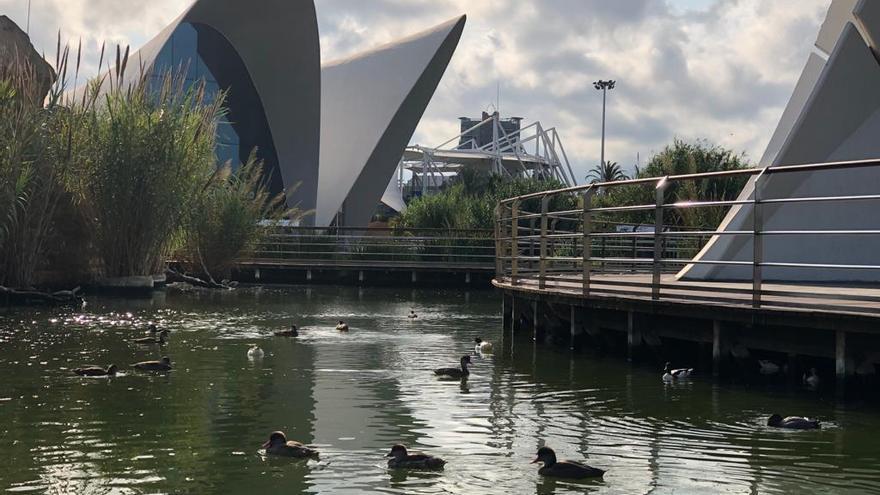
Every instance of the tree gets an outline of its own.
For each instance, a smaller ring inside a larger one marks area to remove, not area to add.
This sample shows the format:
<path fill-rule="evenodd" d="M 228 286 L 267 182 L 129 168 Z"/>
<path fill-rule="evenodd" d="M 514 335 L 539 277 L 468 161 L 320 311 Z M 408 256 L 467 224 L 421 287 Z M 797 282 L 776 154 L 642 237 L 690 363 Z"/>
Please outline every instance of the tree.
<path fill-rule="evenodd" d="M 606 161 L 603 163 L 598 165 L 587 174 L 586 179 L 591 181 L 591 183 L 598 183 L 611 182 L 623 180 L 627 180 L 629 178 L 623 171 L 617 162 Z"/>

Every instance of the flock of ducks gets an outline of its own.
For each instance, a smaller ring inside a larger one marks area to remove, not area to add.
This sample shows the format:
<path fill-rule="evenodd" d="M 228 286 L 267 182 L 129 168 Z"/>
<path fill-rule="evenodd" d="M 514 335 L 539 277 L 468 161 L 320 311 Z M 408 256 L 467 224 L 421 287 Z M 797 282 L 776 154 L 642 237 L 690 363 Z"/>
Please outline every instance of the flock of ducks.
<path fill-rule="evenodd" d="M 820 421 L 800 416 L 794 416 L 782 417 L 781 415 L 774 413 L 767 419 L 767 426 L 779 428 L 803 430 L 820 428 Z M 673 369 L 668 361 L 664 368 L 662 378 L 664 382 L 669 383 L 690 378 L 694 371 L 694 368 L 685 368 Z M 803 380 L 806 385 L 812 388 L 818 387 L 819 379 L 816 368 L 811 368 L 809 374 L 804 375 Z M 767 361 L 759 361 L 762 374 L 774 374 L 780 371 L 780 367 L 774 363 Z M 777 368 L 771 373 L 767 370 L 773 370 L 772 365 Z"/>
<path fill-rule="evenodd" d="M 147 331 L 147 336 L 140 338 L 133 339 L 132 342 L 141 345 L 157 345 L 161 346 L 166 344 L 169 333 L 167 329 L 159 330 L 155 324 L 150 324 Z M 115 364 L 111 364 L 106 367 L 102 367 L 97 365 L 86 365 L 72 370 L 73 373 L 79 376 L 95 377 L 110 376 L 114 376 L 118 373 L 118 368 Z M 152 372 L 161 371 L 168 371 L 172 369 L 171 361 L 169 357 L 165 356 L 158 360 L 144 361 L 131 364 L 130 367 L 140 371 Z"/>
<path fill-rule="evenodd" d="M 601 478 L 606 471 L 580 462 L 565 460 L 558 460 L 552 448 L 544 446 L 538 449 L 532 464 L 538 463 L 542 464 L 538 471 L 541 476 L 572 479 Z M 409 451 L 405 445 L 395 444 L 386 456 L 388 468 L 434 470 L 443 469 L 446 463 L 444 459 L 432 455 Z M 297 441 L 288 440 L 284 432 L 276 431 L 269 434 L 269 439 L 261 446 L 267 455 L 295 458 L 317 458 L 320 452 Z M 769 427 L 803 430 L 820 428 L 820 421 L 798 416 L 783 417 L 773 413 L 766 422 Z M 470 354 L 461 356 L 459 366 L 434 369 L 435 376 L 466 380 L 470 374 L 469 365 L 473 364 Z M 167 341 L 169 333 L 166 329 L 158 330 L 155 324 L 150 324 L 146 337 L 133 339 L 133 343 L 147 345 L 164 345 Z M 72 370 L 76 375 L 89 377 L 114 376 L 118 370 L 117 365 L 111 364 L 106 367 L 88 365 Z M 694 372 L 693 368 L 672 368 L 671 363 L 666 362 L 661 379 L 667 383 L 689 379 Z M 172 367 L 170 359 L 166 356 L 157 361 L 144 361 L 131 364 L 132 368 L 142 371 L 153 372 L 169 371 Z M 493 352 L 493 345 L 477 336 L 474 340 L 473 354 L 479 356 Z M 272 332 L 277 337 L 299 337 L 298 325 L 292 324 L 288 329 Z M 759 361 L 763 375 L 779 373 L 779 366 L 769 361 Z M 251 344 L 246 356 L 253 361 L 264 358 L 264 351 L 255 344 Z M 804 376 L 804 383 L 816 387 L 820 378 L 813 367 L 809 374 Z M 341 332 L 349 332 L 349 325 L 340 319 L 335 328 Z M 418 316 L 412 309 L 407 318 L 417 320 Z"/>

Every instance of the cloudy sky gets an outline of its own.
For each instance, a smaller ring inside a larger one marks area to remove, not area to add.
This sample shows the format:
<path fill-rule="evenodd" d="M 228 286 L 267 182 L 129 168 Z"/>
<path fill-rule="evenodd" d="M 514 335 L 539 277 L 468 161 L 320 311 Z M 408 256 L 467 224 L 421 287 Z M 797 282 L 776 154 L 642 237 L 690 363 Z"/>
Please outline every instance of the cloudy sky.
<path fill-rule="evenodd" d="M 601 95 L 590 84 L 597 79 L 617 79 L 618 87 L 609 95 L 607 157 L 630 169 L 639 154 L 642 162 L 675 138 L 704 139 L 743 152 L 754 162 L 760 158 L 812 46 L 830 0 L 317 0 L 323 60 L 330 60 L 418 31 L 465 12 L 469 20 L 454 59 L 411 142 L 432 146 L 457 134 L 458 116 L 475 116 L 495 103 L 497 83 L 501 82 L 501 113 L 541 121 L 545 127 L 557 127 L 579 177 L 599 161 Z M 82 39 L 89 59 L 96 60 L 101 41 L 139 46 L 175 18 L 191 0 L 32 0 L 30 30 L 37 48 L 54 55 L 57 32 L 70 41 Z M 0 0 L 0 11 L 25 28 L 28 0 Z"/>

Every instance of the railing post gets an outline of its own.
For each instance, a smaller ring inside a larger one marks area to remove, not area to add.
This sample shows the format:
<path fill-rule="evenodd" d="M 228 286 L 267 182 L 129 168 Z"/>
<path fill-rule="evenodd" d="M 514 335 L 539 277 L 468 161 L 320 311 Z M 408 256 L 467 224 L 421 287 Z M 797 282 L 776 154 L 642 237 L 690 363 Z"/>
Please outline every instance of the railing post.
<path fill-rule="evenodd" d="M 518 267 L 519 247 L 518 242 L 519 220 L 519 200 L 513 200 L 511 207 L 511 228 L 510 237 L 511 275 L 511 285 L 517 285 Z"/>
<path fill-rule="evenodd" d="M 761 308 L 762 274 L 763 252 L 763 214 L 761 206 L 761 190 L 763 186 L 763 179 L 767 169 L 766 167 L 756 176 L 754 184 L 753 203 L 753 209 L 752 213 L 753 221 L 753 230 L 752 234 L 753 242 L 753 265 L 752 308 Z"/>
<path fill-rule="evenodd" d="M 547 242 L 548 218 L 548 213 L 550 198 L 549 196 L 544 196 L 541 201 L 540 234 L 539 275 L 539 288 L 544 289 L 546 285 L 546 279 L 547 261 L 546 259 L 548 255 Z"/>
<path fill-rule="evenodd" d="M 657 184 L 655 191 L 655 212 L 654 235 L 654 254 L 652 272 L 652 300 L 659 300 L 660 296 L 660 285 L 662 272 L 663 240 L 664 216 L 664 193 L 668 184 L 667 177 L 663 177 Z"/>
<path fill-rule="evenodd" d="M 501 225 L 502 219 L 502 204 L 500 203 L 496 205 L 494 211 L 495 223 L 494 227 L 495 243 L 495 264 L 496 280 L 500 280 L 503 276 L 503 263 L 502 234 L 502 229 Z"/>
<path fill-rule="evenodd" d="M 582 286 L 583 294 L 586 298 L 590 295 L 591 255 L 591 240 L 592 222 L 591 201 L 593 193 L 592 186 L 585 190 L 582 196 L 583 210 L 582 216 L 583 226 L 582 242 L 583 246 L 582 251 Z"/>

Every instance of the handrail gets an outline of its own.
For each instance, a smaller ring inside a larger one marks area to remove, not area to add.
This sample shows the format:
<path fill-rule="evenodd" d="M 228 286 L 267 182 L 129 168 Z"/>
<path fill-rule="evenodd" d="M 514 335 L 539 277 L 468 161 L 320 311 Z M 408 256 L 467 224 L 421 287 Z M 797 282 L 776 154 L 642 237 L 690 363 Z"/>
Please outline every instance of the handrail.
<path fill-rule="evenodd" d="M 880 265 L 865 263 L 808 263 L 786 259 L 766 258 L 765 240 L 769 237 L 832 238 L 836 236 L 880 236 L 880 228 L 783 228 L 778 225 L 767 225 L 764 218 L 767 208 L 803 204 L 880 201 L 880 190 L 849 195 L 837 193 L 833 196 L 767 197 L 765 185 L 771 177 L 810 172 L 880 167 L 880 160 L 855 160 L 721 171 L 642 178 L 590 184 L 531 193 L 501 200 L 495 209 L 495 260 L 496 278 L 512 285 L 533 284 L 540 290 L 553 289 L 554 284 L 564 284 L 568 289 L 580 287 L 584 296 L 589 297 L 599 274 L 606 282 L 612 275 L 621 279 L 640 274 L 649 278 L 649 282 L 639 282 L 650 291 L 637 296 L 658 300 L 669 298 L 680 299 L 680 294 L 667 294 L 668 291 L 686 290 L 669 281 L 669 276 L 685 265 L 729 266 L 752 270 L 748 288 L 728 289 L 740 293 L 735 302 L 757 309 L 781 304 L 778 300 L 766 301 L 775 292 L 766 288 L 763 271 L 768 268 L 876 271 Z M 698 197 L 689 200 L 668 198 L 671 185 L 688 181 L 725 180 L 747 178 L 755 190 L 751 195 L 736 198 Z M 750 237 L 751 259 L 709 260 L 695 257 L 712 238 Z M 706 209 L 728 215 L 735 209 L 750 207 L 750 222 L 726 229 L 711 225 L 680 225 L 691 212 Z M 606 193 L 620 187 L 653 187 L 654 202 L 641 204 L 613 204 L 615 197 Z M 621 216 L 637 219 L 640 230 L 616 231 L 622 225 L 631 226 L 629 222 L 617 221 Z M 835 297 L 844 299 L 849 295 L 855 300 L 866 297 L 836 286 Z M 808 302 L 785 303 L 809 307 Z M 808 290 L 801 297 L 805 301 L 811 296 Z M 563 196 L 568 198 L 560 202 L 552 200 Z M 667 217 L 679 219 L 672 224 Z"/>

